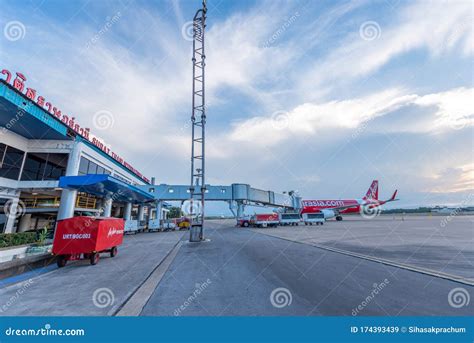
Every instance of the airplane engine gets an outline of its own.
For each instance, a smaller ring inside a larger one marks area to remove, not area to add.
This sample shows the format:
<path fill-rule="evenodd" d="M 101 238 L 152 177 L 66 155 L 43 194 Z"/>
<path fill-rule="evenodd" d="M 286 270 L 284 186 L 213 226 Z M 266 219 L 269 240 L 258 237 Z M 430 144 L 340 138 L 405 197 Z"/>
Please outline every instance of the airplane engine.
<path fill-rule="evenodd" d="M 327 219 L 332 218 L 336 216 L 336 214 L 333 210 L 327 209 L 322 209 L 321 211 L 323 214 L 325 219 Z"/>

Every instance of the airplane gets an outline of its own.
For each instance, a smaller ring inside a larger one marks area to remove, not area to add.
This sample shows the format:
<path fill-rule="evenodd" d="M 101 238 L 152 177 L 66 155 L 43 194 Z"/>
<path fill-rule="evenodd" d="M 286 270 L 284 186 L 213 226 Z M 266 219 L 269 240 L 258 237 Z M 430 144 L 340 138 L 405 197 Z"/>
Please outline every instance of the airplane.
<path fill-rule="evenodd" d="M 400 199 L 396 199 L 397 191 L 396 189 L 391 198 L 387 200 L 378 200 L 378 180 L 373 180 L 373 181 L 366 194 L 362 199 L 340 200 L 302 200 L 302 209 L 301 214 L 310 213 L 322 213 L 325 219 L 329 219 L 334 217 L 338 221 L 344 220 L 343 219 L 341 214 L 352 213 L 359 213 L 363 216 L 370 217 L 377 215 L 380 210 L 380 206 L 386 203 L 399 200 Z"/>

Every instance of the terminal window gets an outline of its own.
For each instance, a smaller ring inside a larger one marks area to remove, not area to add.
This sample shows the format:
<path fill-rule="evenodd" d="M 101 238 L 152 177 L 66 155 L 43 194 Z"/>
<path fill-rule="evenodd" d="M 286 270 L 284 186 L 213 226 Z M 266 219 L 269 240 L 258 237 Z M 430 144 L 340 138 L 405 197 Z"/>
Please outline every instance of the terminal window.
<path fill-rule="evenodd" d="M 0 233 L 3 233 L 6 222 L 6 216 L 4 212 L 5 205 L 6 203 L 9 199 L 4 198 L 0 198 Z"/>
<path fill-rule="evenodd" d="M 27 153 L 27 155 L 24 166 L 21 179 L 25 181 L 32 180 L 38 181 L 47 180 L 58 180 L 60 177 L 65 175 L 68 158 L 68 154 L 50 153 Z"/>
<path fill-rule="evenodd" d="M 21 167 L 25 153 L 20 150 L 4 144 L 0 142 L 0 177 L 8 178 L 9 179 L 18 180 L 20 173 Z"/>
<path fill-rule="evenodd" d="M 94 174 L 112 174 L 109 170 L 104 168 L 93 162 L 89 160 L 84 157 L 81 157 L 79 169 L 79 175 Z"/>

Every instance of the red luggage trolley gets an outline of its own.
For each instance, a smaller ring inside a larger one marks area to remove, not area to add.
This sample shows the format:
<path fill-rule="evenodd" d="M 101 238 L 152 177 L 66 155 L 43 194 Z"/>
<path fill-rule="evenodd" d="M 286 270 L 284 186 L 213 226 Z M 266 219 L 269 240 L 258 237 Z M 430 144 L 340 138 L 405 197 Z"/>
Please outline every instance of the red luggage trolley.
<path fill-rule="evenodd" d="M 117 246 L 122 245 L 124 230 L 124 220 L 116 218 L 102 218 L 79 216 L 58 221 L 54 239 L 52 253 L 58 256 L 57 263 L 58 267 L 64 267 L 68 260 L 90 259 L 90 263 L 94 265 L 98 263 L 100 257 L 100 253 L 109 252 L 112 258 L 117 254 Z"/>

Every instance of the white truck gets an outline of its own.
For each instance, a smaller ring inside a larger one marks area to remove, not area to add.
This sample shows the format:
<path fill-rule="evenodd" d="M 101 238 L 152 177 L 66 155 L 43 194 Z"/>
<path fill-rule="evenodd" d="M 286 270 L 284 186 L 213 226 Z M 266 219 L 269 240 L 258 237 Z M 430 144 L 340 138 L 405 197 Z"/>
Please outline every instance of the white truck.
<path fill-rule="evenodd" d="M 280 213 L 279 215 L 279 219 L 280 225 L 284 226 L 288 225 L 293 226 L 298 226 L 301 221 L 301 217 L 299 213 Z"/>
<path fill-rule="evenodd" d="M 276 227 L 279 223 L 279 217 L 277 213 L 273 213 L 271 214 L 255 214 L 250 218 L 249 222 L 250 226 L 263 228 L 268 227 Z"/>
<path fill-rule="evenodd" d="M 306 225 L 313 225 L 314 222 L 315 224 L 316 225 L 323 225 L 325 221 L 325 218 L 324 213 L 320 212 L 316 212 L 318 213 L 303 213 L 302 217 L 305 224 Z"/>
<path fill-rule="evenodd" d="M 135 234 L 139 232 L 140 231 L 137 220 L 125 220 L 124 227 L 124 234 Z"/>

